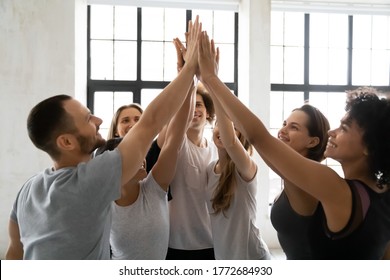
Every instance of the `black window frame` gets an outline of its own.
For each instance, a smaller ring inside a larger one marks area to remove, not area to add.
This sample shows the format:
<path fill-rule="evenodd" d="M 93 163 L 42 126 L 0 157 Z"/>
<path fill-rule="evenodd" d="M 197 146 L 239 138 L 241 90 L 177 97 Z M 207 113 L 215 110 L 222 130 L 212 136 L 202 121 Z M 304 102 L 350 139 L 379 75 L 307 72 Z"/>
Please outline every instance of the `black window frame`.
<path fill-rule="evenodd" d="M 133 92 L 133 102 L 138 103 L 142 105 L 141 92 L 142 89 L 163 89 L 168 85 L 170 81 L 144 81 L 141 79 L 142 49 L 141 47 L 142 41 L 141 35 L 142 31 L 142 7 L 137 7 L 137 77 L 135 81 L 107 80 L 97 80 L 91 79 L 91 61 L 90 50 L 91 52 L 90 22 L 91 16 L 90 5 L 88 5 L 87 10 L 87 106 L 93 114 L 94 110 L 94 102 L 95 92 L 99 92 L 103 91 L 112 92 L 129 91 Z M 234 28 L 235 35 L 234 38 L 234 81 L 225 83 L 228 88 L 233 91 L 236 96 L 238 96 L 238 13 L 235 11 Z M 188 30 L 187 25 L 188 21 L 192 18 L 192 10 L 186 10 L 186 23 L 185 21 L 186 30 Z"/>

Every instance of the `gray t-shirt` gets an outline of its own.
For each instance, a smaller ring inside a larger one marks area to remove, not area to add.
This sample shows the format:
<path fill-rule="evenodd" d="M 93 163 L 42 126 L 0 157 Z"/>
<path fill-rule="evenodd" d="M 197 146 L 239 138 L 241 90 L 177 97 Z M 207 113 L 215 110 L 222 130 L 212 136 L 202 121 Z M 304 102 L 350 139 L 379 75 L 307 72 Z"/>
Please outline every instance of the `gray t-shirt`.
<path fill-rule="evenodd" d="M 29 179 L 23 186 L 19 192 L 11 213 L 11 219 L 18 224 L 24 251 L 24 259 L 110 259 L 109 235 L 111 224 L 111 202 L 120 197 L 120 192 L 122 164 L 119 150 L 114 150 L 92 159 L 87 163 L 81 163 L 76 167 L 63 168 L 55 171 L 49 168 Z"/>

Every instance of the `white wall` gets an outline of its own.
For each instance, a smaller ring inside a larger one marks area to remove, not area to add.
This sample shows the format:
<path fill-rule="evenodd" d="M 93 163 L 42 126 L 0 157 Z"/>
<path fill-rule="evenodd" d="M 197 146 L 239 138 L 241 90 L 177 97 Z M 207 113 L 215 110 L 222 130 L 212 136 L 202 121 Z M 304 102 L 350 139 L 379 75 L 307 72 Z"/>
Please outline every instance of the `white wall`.
<path fill-rule="evenodd" d="M 8 235 L 7 230 L 10 210 L 18 190 L 29 177 L 51 165 L 51 161 L 47 155 L 34 147 L 27 136 L 26 123 L 28 112 L 38 102 L 52 95 L 63 93 L 75 96 L 80 102 L 85 102 L 86 90 L 86 0 L 35 0 L 31 1 L 21 0 L 0 0 L 0 117 L 2 131 L 0 141 L 1 152 L 0 163 L 0 259 L 4 258 L 5 252 L 8 245 Z M 270 83 L 269 79 L 270 1 L 242 0 L 240 6 L 239 84 L 240 98 L 258 115 L 267 123 L 269 119 L 269 97 Z M 269 221 L 268 212 L 268 168 L 259 158 L 259 223 L 265 240 L 271 248 L 279 246 L 275 232 Z"/>
<path fill-rule="evenodd" d="M 35 173 L 51 165 L 51 161 L 47 155 L 34 147 L 28 137 L 26 127 L 26 121 L 28 113 L 35 104 L 45 98 L 60 93 L 74 95 L 77 88 L 78 96 L 85 97 L 86 63 L 86 55 L 83 59 L 83 51 L 75 52 L 75 46 L 82 50 L 86 50 L 85 35 L 82 41 L 75 41 L 81 38 L 86 29 L 86 20 L 77 20 L 77 29 L 75 22 L 75 14 L 86 15 L 86 7 L 81 0 L 72 1 L 66 0 L 0 0 L 0 109 L 1 131 L 0 145 L 1 149 L 0 164 L 0 259 L 4 258 L 5 252 L 8 245 L 8 223 L 10 211 L 17 192 L 25 181 Z M 76 79 L 76 72 L 82 74 Z"/>
<path fill-rule="evenodd" d="M 240 3 L 239 30 L 239 49 L 238 53 L 239 61 L 239 99 L 250 108 L 267 126 L 270 118 L 269 105 L 270 99 L 269 95 L 270 91 L 270 23 L 271 1 L 242 0 Z M 256 152 L 254 155 L 258 165 L 258 193 L 257 197 L 258 205 L 258 222 L 260 231 L 264 239 L 270 248 L 280 248 L 276 233 L 269 219 L 269 208 L 268 203 L 270 179 L 269 178 L 269 169 Z"/>

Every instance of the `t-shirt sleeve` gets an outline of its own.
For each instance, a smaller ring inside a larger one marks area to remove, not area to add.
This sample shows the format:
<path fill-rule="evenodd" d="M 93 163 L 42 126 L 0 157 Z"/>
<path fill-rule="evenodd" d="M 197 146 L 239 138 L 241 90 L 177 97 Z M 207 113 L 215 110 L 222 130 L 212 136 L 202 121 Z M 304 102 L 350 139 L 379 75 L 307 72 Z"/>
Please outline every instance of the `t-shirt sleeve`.
<path fill-rule="evenodd" d="M 17 210 L 17 206 L 16 199 L 11 210 L 10 217 L 10 219 L 16 223 L 18 222 L 17 216 L 16 214 Z"/>
<path fill-rule="evenodd" d="M 98 193 L 103 197 L 107 196 L 108 200 L 114 200 L 119 198 L 120 194 L 122 170 L 122 161 L 120 153 L 118 149 L 111 151 L 107 151 L 85 163 L 79 164 L 77 168 L 77 176 L 80 181 L 81 186 L 85 186 L 85 191 L 91 192 L 91 197 L 96 197 Z"/>

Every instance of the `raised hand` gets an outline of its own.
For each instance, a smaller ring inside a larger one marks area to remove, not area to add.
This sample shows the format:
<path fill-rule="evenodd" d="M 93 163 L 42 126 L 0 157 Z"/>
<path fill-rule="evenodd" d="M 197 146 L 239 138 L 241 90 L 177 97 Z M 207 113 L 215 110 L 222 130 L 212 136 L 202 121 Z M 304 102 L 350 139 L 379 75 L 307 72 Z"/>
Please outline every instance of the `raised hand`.
<path fill-rule="evenodd" d="M 183 67 L 194 67 L 196 70 L 198 67 L 198 50 L 199 46 L 198 44 L 199 40 L 202 30 L 202 25 L 199 21 L 199 16 L 196 16 L 195 22 L 189 21 L 188 32 L 186 35 L 187 43 L 187 47 L 185 55 L 183 58 L 185 62 L 185 66 Z"/>
<path fill-rule="evenodd" d="M 203 83 L 205 79 L 211 77 L 218 75 L 219 61 L 219 48 L 215 48 L 214 40 L 210 40 L 208 35 L 206 31 L 203 31 L 200 37 L 199 46 L 199 50 L 198 61 L 200 72 L 200 77 L 198 77 Z"/>
<path fill-rule="evenodd" d="M 187 50 L 185 46 L 182 43 L 179 38 L 174 38 L 173 41 L 173 43 L 176 49 L 177 59 L 177 72 L 179 73 L 183 67 L 185 63 L 185 56 L 187 52 Z M 185 35 L 187 40 L 188 33 L 186 31 Z"/>

